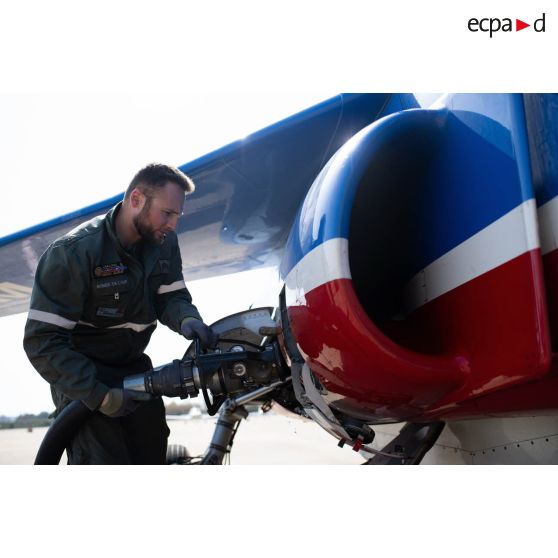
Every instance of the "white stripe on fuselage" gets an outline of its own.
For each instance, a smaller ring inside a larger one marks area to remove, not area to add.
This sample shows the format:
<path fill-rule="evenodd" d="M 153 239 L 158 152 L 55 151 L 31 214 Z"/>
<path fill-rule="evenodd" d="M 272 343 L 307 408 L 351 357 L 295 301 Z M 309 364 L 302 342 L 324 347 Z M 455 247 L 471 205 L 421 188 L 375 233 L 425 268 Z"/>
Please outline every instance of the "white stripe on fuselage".
<path fill-rule="evenodd" d="M 349 266 L 348 249 L 348 240 L 344 238 L 335 238 L 322 243 L 303 257 L 288 274 L 285 282 L 287 293 L 295 291 L 294 297 L 298 300 L 310 291 L 330 281 L 351 277 Z M 289 303 L 293 297 L 289 296 Z"/>
<path fill-rule="evenodd" d="M 537 222 L 536 202 L 532 199 L 523 203 L 463 242 L 439 258 L 415 275 L 405 288 L 405 314 L 410 312 L 432 300 L 466 283 L 527 252 L 540 247 Z M 323 284 L 339 279 L 351 278 L 348 254 L 348 239 L 336 238 L 325 242 L 314 249 L 301 259 L 287 275 L 286 284 L 289 305 L 304 304 L 304 295 Z"/>
<path fill-rule="evenodd" d="M 520 205 L 463 242 L 439 258 L 415 275 L 406 287 L 404 297 L 404 313 L 408 313 L 446 293 L 488 272 L 525 253 L 539 247 L 536 206 L 535 201 L 531 199 Z"/>

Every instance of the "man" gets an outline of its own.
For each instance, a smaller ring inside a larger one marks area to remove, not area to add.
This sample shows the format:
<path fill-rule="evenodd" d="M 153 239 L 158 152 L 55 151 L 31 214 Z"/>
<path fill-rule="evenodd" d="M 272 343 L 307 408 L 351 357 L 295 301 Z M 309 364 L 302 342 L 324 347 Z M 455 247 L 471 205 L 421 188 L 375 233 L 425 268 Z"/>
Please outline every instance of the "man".
<path fill-rule="evenodd" d="M 162 400 L 122 389 L 122 380 L 125 376 L 146 371 L 153 366 L 144 351 L 158 321 L 189 339 L 199 337 L 202 347 L 210 346 L 218 340 L 211 328 L 204 324 L 184 283 L 181 258 L 175 231 L 183 206 L 185 195 L 194 191 L 192 180 L 177 169 L 161 164 L 151 164 L 138 172 L 126 191 L 124 199 L 105 215 L 86 222 L 51 244 L 41 258 L 36 273 L 24 339 L 24 348 L 33 366 L 50 383 L 57 414 L 73 400 L 80 400 L 90 409 L 96 411 L 72 441 L 67 450 L 68 464 L 157 464 L 165 462 L 168 431 Z"/>

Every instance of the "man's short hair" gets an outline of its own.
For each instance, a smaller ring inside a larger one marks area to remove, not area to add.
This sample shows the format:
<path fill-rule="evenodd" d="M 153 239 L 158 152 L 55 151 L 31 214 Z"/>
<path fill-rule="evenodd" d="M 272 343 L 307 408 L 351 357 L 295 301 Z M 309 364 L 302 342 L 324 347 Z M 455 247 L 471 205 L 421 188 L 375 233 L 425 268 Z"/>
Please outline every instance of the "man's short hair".
<path fill-rule="evenodd" d="M 132 180 L 125 193 L 125 199 L 129 198 L 132 191 L 137 187 L 144 195 L 151 196 L 157 188 L 162 188 L 168 182 L 172 182 L 178 185 L 187 194 L 194 192 L 195 188 L 194 181 L 177 168 L 158 163 L 152 163 L 138 171 Z"/>

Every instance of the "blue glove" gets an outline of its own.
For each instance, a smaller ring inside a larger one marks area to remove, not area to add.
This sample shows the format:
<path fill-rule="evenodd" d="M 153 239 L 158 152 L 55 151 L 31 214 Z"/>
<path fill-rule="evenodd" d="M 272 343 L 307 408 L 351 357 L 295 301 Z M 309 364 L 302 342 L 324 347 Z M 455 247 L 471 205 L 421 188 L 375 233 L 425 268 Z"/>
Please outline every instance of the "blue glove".
<path fill-rule="evenodd" d="M 140 392 L 127 389 L 115 388 L 111 388 L 98 410 L 102 413 L 112 418 L 122 417 L 131 413 L 137 409 L 142 402 L 152 399 L 152 396 L 148 393 Z"/>
<path fill-rule="evenodd" d="M 181 325 L 181 332 L 186 338 L 191 340 L 195 338 L 199 338 L 201 347 L 205 349 L 213 346 L 217 343 L 219 336 L 208 326 L 200 320 L 193 318 L 186 318 Z"/>

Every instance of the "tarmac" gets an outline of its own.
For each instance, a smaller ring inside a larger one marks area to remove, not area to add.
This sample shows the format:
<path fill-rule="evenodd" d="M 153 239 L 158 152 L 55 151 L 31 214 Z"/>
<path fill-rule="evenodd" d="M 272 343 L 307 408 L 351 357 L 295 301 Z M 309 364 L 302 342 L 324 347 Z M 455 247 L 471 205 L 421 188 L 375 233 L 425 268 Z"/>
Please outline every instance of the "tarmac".
<path fill-rule="evenodd" d="M 358 465 L 364 462 L 363 457 L 346 446 L 342 448 L 337 447 L 337 440 L 312 421 L 289 417 L 272 412 L 264 414 L 252 414 L 240 424 L 230 456 L 231 465 Z M 30 432 L 25 429 L 14 429 L 0 430 L 0 465 L 32 465 L 37 451 L 47 430 L 47 427 L 35 428 Z M 211 439 L 217 417 L 170 417 L 168 422 L 171 433 L 168 444 L 184 444 L 192 457 L 203 454 Z M 66 464 L 66 458 L 64 454 L 60 464 Z"/>

